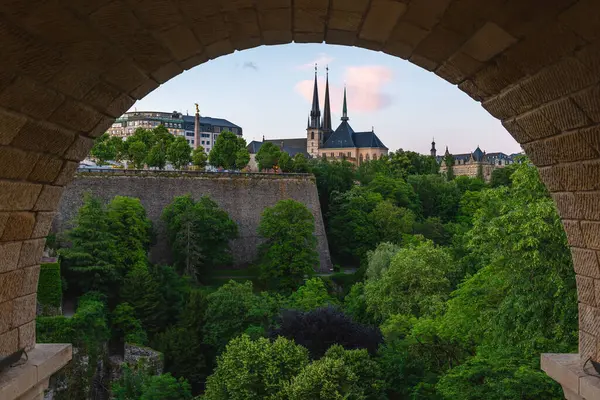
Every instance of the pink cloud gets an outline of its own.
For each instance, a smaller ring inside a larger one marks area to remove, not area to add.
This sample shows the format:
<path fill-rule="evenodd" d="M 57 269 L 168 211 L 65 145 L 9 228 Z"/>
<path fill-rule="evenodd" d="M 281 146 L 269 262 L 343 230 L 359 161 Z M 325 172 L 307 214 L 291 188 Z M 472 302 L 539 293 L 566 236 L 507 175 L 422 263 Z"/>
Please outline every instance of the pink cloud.
<path fill-rule="evenodd" d="M 347 67 L 344 74 L 347 90 L 349 113 L 351 117 L 352 112 L 370 112 L 380 110 L 385 108 L 391 104 L 391 97 L 383 91 L 384 86 L 392 80 L 392 72 L 389 68 L 381 66 L 366 66 L 362 67 Z M 343 96 L 343 86 L 334 85 L 330 82 L 330 92 L 332 112 L 337 115 L 341 112 Z M 309 104 L 312 100 L 314 80 L 303 80 L 296 84 L 295 89 Z M 319 98 L 322 106 L 324 101 L 325 79 L 319 77 Z"/>

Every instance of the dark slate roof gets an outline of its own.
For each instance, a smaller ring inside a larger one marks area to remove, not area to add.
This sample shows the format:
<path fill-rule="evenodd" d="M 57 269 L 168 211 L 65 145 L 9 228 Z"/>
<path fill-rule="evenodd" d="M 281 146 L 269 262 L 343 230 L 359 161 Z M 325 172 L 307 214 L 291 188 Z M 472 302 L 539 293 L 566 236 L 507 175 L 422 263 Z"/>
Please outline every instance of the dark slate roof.
<path fill-rule="evenodd" d="M 250 154 L 257 154 L 261 146 L 265 143 L 269 142 L 274 144 L 281 148 L 283 142 L 283 150 L 287 153 L 292 157 L 297 154 L 301 153 L 308 157 L 307 148 L 307 139 L 270 139 L 263 142 L 256 141 L 252 141 L 246 146 Z"/>
<path fill-rule="evenodd" d="M 485 155 L 478 146 L 474 152 L 472 153 L 473 155 L 474 160 L 477 162 L 479 162 L 483 161 Z"/>
<path fill-rule="evenodd" d="M 237 128 L 242 129 L 238 125 L 234 124 L 227 120 L 219 118 L 205 117 L 200 116 L 200 121 L 201 125 L 210 125 L 224 127 L 233 128 Z M 183 118 L 185 122 L 193 124 L 195 120 L 195 117 L 190 115 L 184 115 Z"/>
<path fill-rule="evenodd" d="M 388 149 L 381 141 L 374 132 L 355 132 L 347 121 L 343 121 L 336 130 L 332 133 L 324 144 L 322 148 L 327 148 L 331 149 L 336 148 L 379 148 Z"/>
<path fill-rule="evenodd" d="M 355 146 L 353 138 L 355 133 L 352 128 L 347 121 L 343 121 L 338 127 L 330 136 L 324 144 L 322 148 L 351 148 Z"/>
<path fill-rule="evenodd" d="M 374 132 L 356 132 L 354 138 L 355 145 L 359 148 L 381 148 L 388 149 L 381 141 Z"/>

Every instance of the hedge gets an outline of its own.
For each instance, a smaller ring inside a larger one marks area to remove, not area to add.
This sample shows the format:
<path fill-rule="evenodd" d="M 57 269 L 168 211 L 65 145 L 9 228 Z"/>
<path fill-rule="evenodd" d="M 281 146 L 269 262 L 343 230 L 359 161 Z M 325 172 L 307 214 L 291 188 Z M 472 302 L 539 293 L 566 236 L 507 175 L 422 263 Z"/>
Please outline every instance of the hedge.
<path fill-rule="evenodd" d="M 60 266 L 58 262 L 41 264 L 37 294 L 37 301 L 43 306 L 50 306 L 58 308 L 61 306 L 62 298 L 62 288 L 60 270 Z"/>

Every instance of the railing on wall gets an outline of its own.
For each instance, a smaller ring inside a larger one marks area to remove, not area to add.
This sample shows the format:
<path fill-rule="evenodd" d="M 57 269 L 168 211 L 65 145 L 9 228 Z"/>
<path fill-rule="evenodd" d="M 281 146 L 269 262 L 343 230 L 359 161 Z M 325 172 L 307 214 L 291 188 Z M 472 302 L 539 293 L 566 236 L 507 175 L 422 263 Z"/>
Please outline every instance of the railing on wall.
<path fill-rule="evenodd" d="M 309 177 L 313 174 L 303 173 L 277 173 L 255 172 L 223 171 L 207 171 L 185 170 L 159 170 L 137 169 L 122 169 L 108 168 L 86 167 L 79 167 L 76 172 L 76 174 L 85 173 L 96 173 L 119 175 L 169 175 L 174 174 L 192 176 L 208 176 L 206 175 L 217 176 L 233 175 L 238 176 L 267 176 L 271 177 L 276 176 L 286 176 L 291 177 L 295 176 L 300 177 Z"/>

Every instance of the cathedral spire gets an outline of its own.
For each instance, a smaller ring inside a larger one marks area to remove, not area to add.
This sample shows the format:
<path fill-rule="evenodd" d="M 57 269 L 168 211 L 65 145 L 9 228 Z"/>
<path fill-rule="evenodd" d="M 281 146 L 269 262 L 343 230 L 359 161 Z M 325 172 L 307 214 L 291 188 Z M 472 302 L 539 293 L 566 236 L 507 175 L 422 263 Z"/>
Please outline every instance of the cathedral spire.
<path fill-rule="evenodd" d="M 313 94 L 313 99 L 311 111 L 310 116 L 310 128 L 316 129 L 320 128 L 320 122 L 321 124 L 320 118 L 321 114 L 320 111 L 318 91 L 317 74 L 317 64 L 315 64 L 315 74 Z"/>
<path fill-rule="evenodd" d="M 435 140 L 433 137 L 432 142 L 432 147 L 430 151 L 430 155 L 433 157 L 437 157 L 436 156 L 437 151 L 435 146 L 436 146 Z"/>
<path fill-rule="evenodd" d="M 326 78 L 325 101 L 324 106 L 323 129 L 326 134 L 332 131 L 331 111 L 329 90 L 328 73 L 329 69 L 327 65 L 326 69 L 327 73 L 326 74 Z"/>
<path fill-rule="evenodd" d="M 343 113 L 341 120 L 344 121 L 344 122 L 349 120 L 347 110 L 346 87 L 344 87 L 344 91 L 343 108 Z"/>

